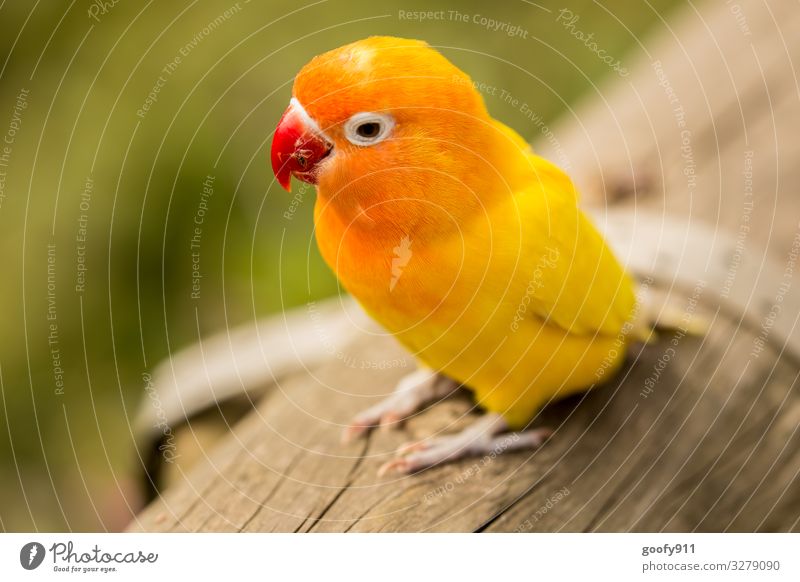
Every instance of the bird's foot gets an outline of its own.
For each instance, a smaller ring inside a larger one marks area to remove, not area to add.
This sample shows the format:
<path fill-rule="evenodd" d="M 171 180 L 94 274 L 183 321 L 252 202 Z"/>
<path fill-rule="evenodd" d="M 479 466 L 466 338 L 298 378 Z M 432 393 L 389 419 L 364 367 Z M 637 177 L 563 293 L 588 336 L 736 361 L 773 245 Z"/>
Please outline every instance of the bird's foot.
<path fill-rule="evenodd" d="M 442 376 L 431 370 L 422 368 L 402 378 L 392 394 L 382 401 L 356 415 L 351 422 L 344 430 L 342 436 L 342 440 L 345 444 L 360 436 L 377 426 L 386 427 L 397 426 L 406 418 L 431 401 L 444 397 L 451 393 L 458 387 L 457 383 L 450 379 Z"/>
<path fill-rule="evenodd" d="M 487 414 L 472 425 L 458 434 L 442 436 L 403 445 L 397 450 L 397 457 L 382 465 L 377 472 L 380 477 L 390 472 L 406 474 L 441 463 L 451 461 L 468 456 L 492 454 L 497 455 L 509 450 L 532 449 L 538 448 L 551 434 L 550 429 L 540 428 L 517 432 L 504 432 L 508 427 L 506 421 L 499 414 Z"/>

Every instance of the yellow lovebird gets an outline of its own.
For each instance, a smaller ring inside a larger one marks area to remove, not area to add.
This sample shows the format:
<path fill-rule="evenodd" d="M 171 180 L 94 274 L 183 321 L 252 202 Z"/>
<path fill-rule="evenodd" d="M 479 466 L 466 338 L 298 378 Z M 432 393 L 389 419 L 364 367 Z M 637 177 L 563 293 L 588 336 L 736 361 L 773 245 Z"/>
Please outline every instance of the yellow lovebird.
<path fill-rule="evenodd" d="M 274 133 L 270 160 L 278 182 L 288 190 L 292 176 L 317 185 L 314 228 L 321 253 L 349 293 L 418 359 L 419 369 L 402 380 L 388 399 L 356 416 L 343 435 L 347 441 L 378 425 L 394 424 L 461 385 L 471 390 L 486 414 L 463 432 L 405 445 L 380 471 L 409 472 L 464 455 L 539 446 L 549 434 L 545 428 L 524 430 L 539 409 L 552 400 L 590 388 L 616 372 L 625 357 L 626 347 L 637 333 L 635 285 L 578 205 L 578 197 L 570 178 L 555 165 L 536 155 L 518 134 L 491 116 L 469 77 L 423 41 L 374 36 L 314 57 L 296 76 L 291 102 Z"/>

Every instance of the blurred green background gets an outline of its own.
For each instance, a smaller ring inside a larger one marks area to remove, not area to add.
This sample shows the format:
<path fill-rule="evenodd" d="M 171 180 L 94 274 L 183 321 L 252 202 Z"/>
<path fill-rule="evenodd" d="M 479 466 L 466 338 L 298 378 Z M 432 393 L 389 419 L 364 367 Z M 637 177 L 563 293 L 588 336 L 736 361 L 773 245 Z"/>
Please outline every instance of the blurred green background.
<path fill-rule="evenodd" d="M 579 30 L 593 33 L 600 46 L 626 64 L 639 55 L 636 38 L 664 25 L 676 0 L 531 2 L 326 1 L 303 3 L 285 1 L 39 2 L 8 0 L 0 4 L 0 133 L 12 141 L 0 144 L 0 224 L 4 262 L 0 287 L 0 531 L 122 529 L 141 504 L 137 489 L 139 473 L 130 424 L 138 404 L 145 395 L 143 376 L 168 354 L 208 334 L 337 291 L 336 282 L 311 245 L 313 196 L 309 190 L 290 220 L 284 217 L 293 199 L 274 184 L 266 156 L 271 133 L 290 96 L 292 75 L 315 54 L 369 35 L 387 34 L 425 39 L 479 81 L 512 93 L 550 124 L 577 98 L 597 91 L 593 84 L 616 74 L 555 19 L 562 7 L 580 17 Z M 486 96 L 490 112 L 533 140 L 540 130 L 516 108 L 495 96 Z M 401 10 L 456 10 L 470 18 L 421 22 L 399 17 Z M 207 176 L 213 176 L 213 194 L 208 196 L 198 254 L 192 257 L 191 240 Z M 475 14 L 519 27 L 514 37 L 472 21 Z M 202 273 L 199 298 L 192 298 L 193 270 Z M 147 111 L 142 109 L 156 86 L 159 90 Z"/>

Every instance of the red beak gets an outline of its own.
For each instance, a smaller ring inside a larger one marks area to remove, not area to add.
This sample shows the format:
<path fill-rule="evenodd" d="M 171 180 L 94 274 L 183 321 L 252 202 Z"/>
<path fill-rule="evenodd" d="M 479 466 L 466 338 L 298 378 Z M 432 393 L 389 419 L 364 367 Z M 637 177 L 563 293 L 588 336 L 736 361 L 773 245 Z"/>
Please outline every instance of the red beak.
<path fill-rule="evenodd" d="M 333 145 L 322 135 L 317 125 L 308 115 L 297 99 L 293 99 L 281 118 L 274 134 L 271 149 L 271 158 L 272 168 L 278 182 L 286 191 L 291 191 L 290 184 L 292 175 L 305 182 L 316 184 L 317 180 L 316 176 L 319 162 L 325 158 L 331 152 Z"/>

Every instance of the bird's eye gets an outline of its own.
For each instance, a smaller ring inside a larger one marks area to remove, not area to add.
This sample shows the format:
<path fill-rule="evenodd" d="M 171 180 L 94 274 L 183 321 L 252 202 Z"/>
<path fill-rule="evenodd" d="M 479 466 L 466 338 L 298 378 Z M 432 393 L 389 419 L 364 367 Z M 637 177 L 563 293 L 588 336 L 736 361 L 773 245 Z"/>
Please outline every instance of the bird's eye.
<path fill-rule="evenodd" d="M 377 122 L 367 122 L 359 125 L 356 129 L 356 133 L 361 137 L 367 139 L 372 139 L 380 133 L 381 125 Z"/>
<path fill-rule="evenodd" d="M 384 114 L 363 112 L 355 114 L 345 123 L 344 128 L 345 135 L 348 140 L 355 145 L 362 146 L 366 146 L 373 145 L 385 139 L 390 133 L 394 125 L 394 120 L 390 115 Z"/>

